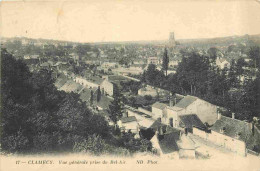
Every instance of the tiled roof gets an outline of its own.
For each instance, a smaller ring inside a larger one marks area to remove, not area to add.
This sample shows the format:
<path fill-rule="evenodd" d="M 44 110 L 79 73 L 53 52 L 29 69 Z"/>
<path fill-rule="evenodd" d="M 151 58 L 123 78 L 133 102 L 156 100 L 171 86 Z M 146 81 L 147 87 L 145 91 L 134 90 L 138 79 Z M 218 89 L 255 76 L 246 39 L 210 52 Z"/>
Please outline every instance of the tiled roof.
<path fill-rule="evenodd" d="M 100 100 L 97 102 L 95 102 L 97 106 L 101 107 L 103 109 L 108 109 L 110 104 L 111 104 L 112 100 L 111 98 L 107 98 L 109 97 L 102 95 L 104 96 L 101 96 Z"/>
<path fill-rule="evenodd" d="M 144 127 L 145 128 L 150 128 L 154 122 L 154 120 L 150 119 L 144 119 L 138 122 L 140 126 Z"/>
<path fill-rule="evenodd" d="M 71 80 L 68 81 L 59 89 L 64 91 L 67 92 L 71 92 L 78 93 L 82 88 L 83 87 L 79 84 Z"/>
<path fill-rule="evenodd" d="M 177 111 L 183 110 L 183 108 L 177 107 L 176 105 L 172 107 L 167 107 L 172 110 Z"/>
<path fill-rule="evenodd" d="M 225 135 L 235 138 L 237 138 L 237 135 L 241 135 L 239 137 L 240 139 L 245 141 L 249 135 L 250 136 L 252 133 L 252 131 L 250 127 L 250 123 L 243 121 L 241 121 L 236 119 L 228 118 L 230 117 L 221 116 L 221 118 L 215 122 L 216 123 L 212 126 L 211 130 L 215 131 L 220 133 L 222 129 L 226 130 L 224 132 Z"/>
<path fill-rule="evenodd" d="M 136 117 L 134 116 L 128 116 L 130 117 L 125 117 L 121 118 L 121 122 L 123 123 L 134 122 L 132 121 L 137 121 Z"/>
<path fill-rule="evenodd" d="M 86 78 L 87 81 L 92 82 L 99 85 L 105 80 L 101 78 L 96 76 L 90 76 Z"/>
<path fill-rule="evenodd" d="M 191 104 L 199 98 L 192 96 L 187 95 L 189 96 L 185 96 L 180 102 L 175 105 L 177 107 L 181 108 L 185 108 Z"/>
<path fill-rule="evenodd" d="M 119 75 L 109 75 L 108 78 L 109 81 L 126 81 L 131 80 L 127 78 Z"/>
<path fill-rule="evenodd" d="M 67 79 L 65 78 L 58 78 L 55 83 L 55 86 L 58 88 L 56 89 L 60 89 L 67 81 Z"/>
<path fill-rule="evenodd" d="M 84 102 L 86 102 L 90 100 L 91 94 L 91 90 L 90 90 L 86 88 L 85 88 L 81 91 L 80 95 L 80 99 Z"/>
<path fill-rule="evenodd" d="M 144 64 L 132 64 L 131 67 L 139 67 L 143 69 L 143 67 L 144 69 L 146 65 Z"/>
<path fill-rule="evenodd" d="M 162 123 L 156 120 L 157 121 L 153 121 L 155 122 L 149 127 L 154 130 L 158 130 L 159 127 L 164 126 Z"/>
<path fill-rule="evenodd" d="M 171 153 L 175 151 L 178 151 L 179 149 L 177 143 L 177 142 L 179 139 L 179 131 L 175 131 L 167 134 L 162 135 L 158 135 L 159 144 L 161 149 L 164 154 Z"/>
<path fill-rule="evenodd" d="M 157 108 L 162 110 L 167 107 L 167 105 L 162 103 L 157 102 L 153 104 L 152 107 Z"/>
<path fill-rule="evenodd" d="M 187 128 L 192 128 L 193 126 L 197 128 L 204 129 L 206 129 L 206 127 L 198 117 L 196 114 L 190 114 L 186 115 L 180 115 L 179 117 L 181 121 L 185 126 Z"/>

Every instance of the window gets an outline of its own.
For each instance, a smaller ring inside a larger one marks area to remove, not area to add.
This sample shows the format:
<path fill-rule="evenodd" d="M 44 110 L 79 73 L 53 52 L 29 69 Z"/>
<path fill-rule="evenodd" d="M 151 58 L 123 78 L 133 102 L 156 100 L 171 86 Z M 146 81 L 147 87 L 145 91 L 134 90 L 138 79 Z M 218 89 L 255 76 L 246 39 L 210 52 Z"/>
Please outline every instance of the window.
<path fill-rule="evenodd" d="M 170 126 L 173 127 L 173 118 L 170 118 L 169 121 Z"/>

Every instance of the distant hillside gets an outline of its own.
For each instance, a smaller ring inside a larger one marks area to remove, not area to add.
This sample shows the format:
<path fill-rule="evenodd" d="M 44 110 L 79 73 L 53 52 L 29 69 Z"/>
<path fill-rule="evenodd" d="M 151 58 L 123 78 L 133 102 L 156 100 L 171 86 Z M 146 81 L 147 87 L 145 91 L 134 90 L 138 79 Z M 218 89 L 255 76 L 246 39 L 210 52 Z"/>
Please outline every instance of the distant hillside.
<path fill-rule="evenodd" d="M 260 45 L 260 34 L 258 35 L 249 35 L 237 36 L 223 37 L 204 39 L 187 39 L 177 40 L 179 41 L 181 45 L 198 47 L 207 48 L 214 46 L 227 46 L 233 44 L 244 43 L 247 45 L 257 44 Z"/>
<path fill-rule="evenodd" d="M 183 39 L 175 40 L 180 43 L 181 46 L 190 46 L 202 48 L 209 48 L 215 46 L 227 46 L 232 44 L 245 43 L 246 45 L 250 45 L 255 44 L 260 45 L 260 34 L 256 35 L 246 35 L 240 36 L 220 37 L 215 38 L 195 39 Z M 6 39 L 13 40 L 25 40 L 33 42 L 50 43 L 57 43 L 78 44 L 89 44 L 96 45 L 117 44 L 125 44 L 125 45 L 129 44 L 150 45 L 163 46 L 169 41 L 167 40 L 149 40 L 131 41 L 111 42 L 94 42 L 84 43 L 68 41 L 64 41 L 47 39 L 35 39 L 23 37 L 7 38 L 3 38 L 2 36 L 2 40 Z"/>

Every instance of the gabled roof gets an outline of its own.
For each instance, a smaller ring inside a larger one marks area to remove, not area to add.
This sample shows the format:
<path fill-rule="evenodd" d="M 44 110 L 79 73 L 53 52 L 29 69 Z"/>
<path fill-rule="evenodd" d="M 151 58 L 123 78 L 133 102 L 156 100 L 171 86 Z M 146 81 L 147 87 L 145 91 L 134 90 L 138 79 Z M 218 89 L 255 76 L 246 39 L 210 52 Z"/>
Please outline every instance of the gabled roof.
<path fill-rule="evenodd" d="M 221 118 L 215 122 L 216 123 L 212 126 L 211 130 L 221 133 L 221 130 L 225 129 L 224 134 L 233 138 L 237 138 L 238 136 L 236 135 L 240 135 L 239 137 L 240 139 L 245 141 L 250 135 L 251 137 L 252 131 L 250 127 L 250 123 L 243 121 L 241 121 L 236 119 L 228 118 L 230 117 L 221 116 Z"/>
<path fill-rule="evenodd" d="M 168 106 L 166 104 L 157 102 L 153 104 L 152 107 L 157 108 L 162 110 L 166 108 Z"/>
<path fill-rule="evenodd" d="M 58 88 L 56 89 L 60 89 L 67 81 L 67 79 L 65 78 L 58 78 L 55 83 L 55 86 Z"/>
<path fill-rule="evenodd" d="M 130 117 L 125 117 L 121 118 L 121 122 L 123 123 L 134 122 L 132 121 L 137 121 L 136 117 L 134 116 L 128 116 Z"/>
<path fill-rule="evenodd" d="M 149 128 L 153 125 L 154 121 L 154 120 L 147 118 L 148 119 L 144 119 L 138 122 L 140 126 L 142 126 L 144 128 Z"/>
<path fill-rule="evenodd" d="M 90 90 L 86 88 L 85 88 L 81 91 L 80 95 L 80 99 L 84 102 L 86 102 L 90 100 L 91 94 L 91 90 Z"/>
<path fill-rule="evenodd" d="M 156 120 L 157 121 L 153 121 L 155 122 L 149 127 L 154 130 L 158 130 L 159 127 L 164 126 L 162 123 Z"/>
<path fill-rule="evenodd" d="M 68 81 L 59 89 L 64 91 L 67 92 L 71 92 L 78 93 L 82 88 L 83 87 L 79 84 L 71 80 Z"/>
<path fill-rule="evenodd" d="M 179 117 L 181 121 L 185 126 L 187 128 L 192 128 L 193 126 L 197 128 L 204 129 L 202 130 L 206 129 L 206 127 L 198 117 L 196 114 L 189 114 L 187 115 L 180 115 Z"/>
<path fill-rule="evenodd" d="M 170 109 L 174 111 L 179 111 L 184 109 L 179 107 L 177 107 L 176 105 L 172 107 L 168 107 L 168 109 Z"/>
<path fill-rule="evenodd" d="M 144 67 L 145 69 L 146 64 L 133 64 L 129 67 L 138 67 L 143 69 Z"/>
<path fill-rule="evenodd" d="M 105 79 L 95 76 L 86 76 L 88 77 L 82 79 L 85 79 L 90 82 L 100 85 L 104 80 Z"/>
<path fill-rule="evenodd" d="M 164 154 L 171 153 L 175 151 L 178 151 L 179 149 L 177 143 L 177 142 L 179 139 L 180 131 L 176 130 L 177 131 L 173 131 L 169 133 L 162 135 L 158 135 L 159 144 L 161 149 Z"/>
<path fill-rule="evenodd" d="M 112 100 L 111 98 L 107 98 L 109 97 L 102 95 L 104 96 L 101 96 L 100 100 L 97 102 L 95 102 L 97 106 L 98 106 L 105 110 L 106 109 L 108 109 L 110 104 L 111 104 Z"/>
<path fill-rule="evenodd" d="M 192 96 L 187 95 L 189 96 L 185 96 L 180 102 L 175 105 L 175 107 L 184 108 L 186 108 L 187 107 L 199 98 Z"/>

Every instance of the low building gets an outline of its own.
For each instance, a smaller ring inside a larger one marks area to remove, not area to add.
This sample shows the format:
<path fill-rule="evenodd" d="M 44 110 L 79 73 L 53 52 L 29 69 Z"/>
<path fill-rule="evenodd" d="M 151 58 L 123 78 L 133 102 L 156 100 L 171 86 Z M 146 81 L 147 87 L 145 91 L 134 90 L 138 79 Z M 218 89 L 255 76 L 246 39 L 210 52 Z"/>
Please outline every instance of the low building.
<path fill-rule="evenodd" d="M 171 93 L 169 91 L 159 88 L 154 87 L 147 85 L 148 86 L 139 89 L 138 91 L 138 95 L 143 96 L 149 95 L 153 97 L 168 97 Z"/>
<path fill-rule="evenodd" d="M 170 59 L 169 64 L 170 67 L 174 67 L 178 66 L 178 64 L 179 62 L 175 60 L 171 60 Z"/>
<path fill-rule="evenodd" d="M 71 92 L 78 93 L 84 88 L 83 86 L 71 80 L 68 80 L 64 85 L 59 88 L 59 90 L 67 92 Z"/>
<path fill-rule="evenodd" d="M 113 100 L 113 99 L 107 96 L 102 95 L 99 101 L 94 101 L 94 105 L 96 105 L 99 111 L 100 110 L 108 110 L 109 108 L 109 106 Z"/>
<path fill-rule="evenodd" d="M 107 80 L 109 79 L 105 79 L 105 81 L 104 79 L 100 85 L 100 88 L 103 94 L 108 94 L 109 96 L 113 96 L 114 84 L 109 81 Z"/>
<path fill-rule="evenodd" d="M 90 102 L 91 94 L 91 90 L 86 88 L 82 89 L 83 90 L 79 93 L 80 95 L 80 99 L 84 102 Z M 94 92 L 93 93 L 94 95 Z"/>
<path fill-rule="evenodd" d="M 217 58 L 216 60 L 216 64 L 220 69 L 224 69 L 225 67 L 229 68 L 230 66 L 230 64 L 226 59 L 222 58 Z"/>
<path fill-rule="evenodd" d="M 188 96 L 190 95 L 186 96 L 175 105 L 172 107 L 167 107 L 167 114 L 164 119 L 166 121 L 165 124 L 173 125 L 174 127 L 178 127 L 179 125 L 179 116 L 181 115 L 192 114 L 196 114 L 198 117 L 202 122 L 203 123 L 209 123 L 207 124 L 212 125 L 216 122 L 217 118 L 217 106 L 207 102 L 194 96 Z"/>
<path fill-rule="evenodd" d="M 155 135 L 150 140 L 153 146 L 154 150 L 156 150 L 157 154 L 158 154 L 163 157 L 174 158 L 179 158 L 178 152 L 179 150 L 179 148 L 177 144 L 177 140 L 178 142 L 180 138 L 180 131 L 170 127 L 165 126 L 161 126 L 155 131 Z"/>
<path fill-rule="evenodd" d="M 179 128 L 180 128 L 186 132 L 186 133 L 191 132 L 189 133 L 193 133 L 193 129 L 194 127 L 201 130 L 205 130 L 207 129 L 206 127 L 198 117 L 197 115 L 193 114 L 188 114 L 186 115 L 180 115 L 179 118 Z"/>
<path fill-rule="evenodd" d="M 58 90 L 68 81 L 66 76 L 64 75 L 60 75 L 62 76 L 59 76 L 56 80 L 54 84 L 55 86 Z"/>
<path fill-rule="evenodd" d="M 132 64 L 129 68 L 129 70 L 136 70 L 143 71 L 146 66 L 145 64 Z"/>
<path fill-rule="evenodd" d="M 85 78 L 78 76 L 76 76 L 74 80 L 76 82 L 88 88 L 98 88 L 104 80 L 104 79 L 94 76 L 89 76 Z"/>
<path fill-rule="evenodd" d="M 139 132 L 139 126 L 137 120 L 135 116 L 127 116 L 129 117 L 124 117 L 119 120 L 118 123 L 117 123 L 121 131 L 125 131 L 126 132 L 131 131 L 133 133 L 138 134 Z"/>
<path fill-rule="evenodd" d="M 163 103 L 162 103 L 157 102 L 153 104 L 152 107 L 152 112 L 154 115 L 154 119 L 158 119 L 159 117 L 160 121 L 162 119 L 165 114 L 166 116 L 167 108 L 166 110 L 167 106 L 167 105 Z"/>
<path fill-rule="evenodd" d="M 253 150 L 257 145 L 260 141 L 260 135 L 258 132 L 254 131 L 255 126 L 251 123 L 246 122 L 235 119 L 233 114 L 232 118 L 226 117 L 219 114 L 218 119 L 215 124 L 211 127 L 211 132 L 208 132 L 202 131 L 196 128 L 193 129 L 193 134 L 203 138 L 216 144 L 217 145 L 221 146 L 240 155 L 245 156 L 247 155 L 247 149 Z"/>
<path fill-rule="evenodd" d="M 161 63 L 160 59 L 157 57 L 148 57 L 147 62 L 149 64 L 155 64 L 156 65 Z"/>
<path fill-rule="evenodd" d="M 39 55 L 24 55 L 24 59 L 39 59 Z"/>
<path fill-rule="evenodd" d="M 110 69 L 115 68 L 117 67 L 115 66 L 119 65 L 115 62 L 104 62 L 101 66 L 101 68 L 105 69 L 110 68 Z"/>

